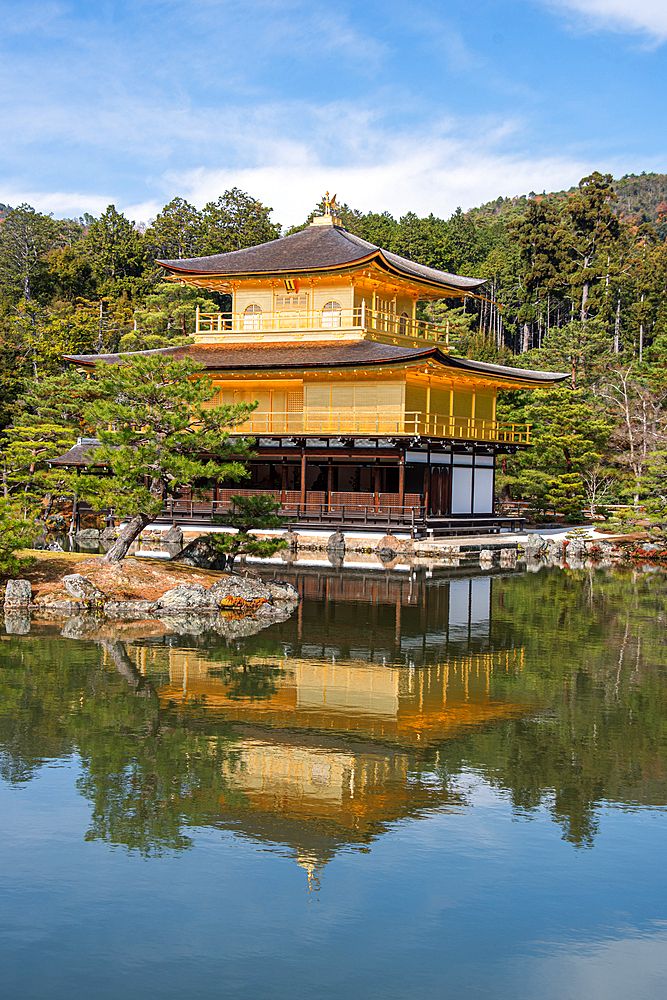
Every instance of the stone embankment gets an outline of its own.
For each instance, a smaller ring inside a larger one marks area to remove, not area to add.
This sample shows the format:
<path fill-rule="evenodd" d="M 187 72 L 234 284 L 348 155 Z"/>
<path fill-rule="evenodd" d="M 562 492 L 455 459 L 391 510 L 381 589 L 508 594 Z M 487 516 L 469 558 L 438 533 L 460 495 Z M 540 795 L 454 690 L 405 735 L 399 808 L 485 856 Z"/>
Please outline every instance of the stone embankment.
<path fill-rule="evenodd" d="M 356 536 L 339 530 L 326 534 L 298 533 L 288 528 L 282 536 L 288 544 L 280 555 L 286 562 L 294 557 L 323 553 L 334 567 L 342 568 L 344 561 L 352 555 L 374 561 L 377 557 L 388 569 L 400 562 L 417 566 L 490 567 L 512 568 L 520 561 L 531 568 L 542 565 L 567 565 L 573 568 L 588 565 L 638 564 L 667 565 L 667 544 L 649 540 L 645 535 L 629 536 L 545 539 L 537 533 L 529 533 L 436 537 L 422 539 L 400 538 L 388 535 L 378 540 L 367 535 Z M 223 562 L 200 532 L 174 527 L 147 529 L 141 535 L 142 554 L 148 555 L 153 547 L 172 558 L 164 560 L 174 567 L 191 567 L 203 570 L 222 570 Z M 111 541 L 118 529 L 110 528 L 98 535 L 102 543 Z"/>
<path fill-rule="evenodd" d="M 300 594 L 290 583 L 273 581 L 265 583 L 258 579 L 218 574 L 209 588 L 195 581 L 180 582 L 156 597 L 145 598 L 105 592 L 91 576 L 76 572 L 62 576 L 62 587 L 35 594 L 29 579 L 7 581 L 4 598 L 5 625 L 8 632 L 22 635 L 29 631 L 31 612 L 39 615 L 66 617 L 71 620 L 65 628 L 68 635 L 83 634 L 102 619 L 124 620 L 155 619 L 167 624 L 171 631 L 196 634 L 211 630 L 230 638 L 253 634 L 273 623 L 288 619 L 300 601 Z M 95 570 L 95 560 L 89 560 L 91 570 Z"/>
<path fill-rule="evenodd" d="M 289 533 L 285 536 L 290 541 L 289 552 L 296 553 L 326 552 L 330 563 L 343 565 L 344 558 L 354 553 L 376 557 L 388 568 L 400 562 L 418 566 L 434 566 L 469 567 L 473 566 L 511 568 L 521 561 L 531 568 L 548 565 L 576 568 L 593 565 L 634 564 L 667 565 L 667 543 L 655 542 L 636 536 L 617 536 L 609 539 L 578 537 L 546 539 L 536 533 L 480 535 L 422 539 L 398 538 L 389 534 L 372 543 L 368 538 L 345 537 L 339 532 L 329 536 L 305 536 Z"/>

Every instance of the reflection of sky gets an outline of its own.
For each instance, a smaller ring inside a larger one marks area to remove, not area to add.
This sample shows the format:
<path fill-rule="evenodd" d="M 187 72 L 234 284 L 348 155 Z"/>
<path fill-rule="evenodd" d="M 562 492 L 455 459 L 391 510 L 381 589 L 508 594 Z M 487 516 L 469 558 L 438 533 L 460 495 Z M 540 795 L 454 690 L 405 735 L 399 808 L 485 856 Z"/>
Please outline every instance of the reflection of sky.
<path fill-rule="evenodd" d="M 66 761 L 58 768 L 45 768 L 20 790 L 0 784 L 0 977 L 4 995 L 25 1000 L 118 1000 L 180 1000 L 187 995 L 202 1000 L 351 1000 L 402 1000 L 407 997 L 578 1000 L 663 1000 L 667 987 L 667 930 L 663 921 L 667 881 L 664 865 L 665 812 L 646 810 L 641 816 L 609 808 L 603 814 L 603 832 L 593 850 L 574 851 L 543 809 L 529 822 L 513 822 L 509 803 L 473 772 L 465 770 L 456 782 L 473 808 L 399 822 L 362 853 L 354 850 L 336 855 L 320 874 L 321 891 L 309 893 L 305 872 L 281 849 L 215 828 L 193 830 L 194 848 L 179 855 L 145 861 L 101 842 L 85 842 L 90 809 L 76 791 L 77 763 Z"/>
<path fill-rule="evenodd" d="M 639 1000 L 667 996 L 667 922 L 652 922 L 645 929 L 629 928 L 626 935 L 603 937 L 599 941 L 585 942 L 573 940 L 551 947 L 547 956 L 530 970 L 533 987 L 544 1000 L 556 1000 L 568 996 L 585 998 L 589 1000 L 608 1000 L 615 997 Z"/>

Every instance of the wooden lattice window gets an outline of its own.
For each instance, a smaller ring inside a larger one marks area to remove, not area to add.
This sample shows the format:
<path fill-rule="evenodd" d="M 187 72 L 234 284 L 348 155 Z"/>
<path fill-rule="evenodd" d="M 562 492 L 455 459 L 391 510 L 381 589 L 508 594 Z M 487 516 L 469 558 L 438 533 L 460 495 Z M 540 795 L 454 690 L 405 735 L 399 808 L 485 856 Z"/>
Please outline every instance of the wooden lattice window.
<path fill-rule="evenodd" d="M 276 309 L 303 309 L 307 307 L 307 294 L 297 295 L 277 295 L 275 297 L 275 305 Z"/>
<path fill-rule="evenodd" d="M 287 395 L 287 411 L 290 413 L 301 413 L 303 410 L 303 390 L 296 390 L 292 391 L 289 391 Z"/>

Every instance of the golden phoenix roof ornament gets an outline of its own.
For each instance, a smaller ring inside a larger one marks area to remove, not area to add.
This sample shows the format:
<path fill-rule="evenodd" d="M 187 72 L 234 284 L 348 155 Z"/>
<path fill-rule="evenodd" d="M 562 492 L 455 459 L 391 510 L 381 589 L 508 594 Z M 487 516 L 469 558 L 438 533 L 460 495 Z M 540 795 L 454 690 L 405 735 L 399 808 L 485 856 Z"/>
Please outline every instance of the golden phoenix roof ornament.
<path fill-rule="evenodd" d="M 339 215 L 339 206 L 336 200 L 336 194 L 330 197 L 328 191 L 326 191 L 323 201 L 324 202 L 325 214 L 330 215 Z"/>

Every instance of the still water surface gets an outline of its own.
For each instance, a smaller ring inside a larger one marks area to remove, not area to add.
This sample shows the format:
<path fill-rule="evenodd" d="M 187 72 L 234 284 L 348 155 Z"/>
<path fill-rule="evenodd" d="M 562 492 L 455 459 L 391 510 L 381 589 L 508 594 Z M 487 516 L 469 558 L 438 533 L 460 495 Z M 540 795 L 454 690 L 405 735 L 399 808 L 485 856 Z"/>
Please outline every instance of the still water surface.
<path fill-rule="evenodd" d="M 538 574 L 465 577 L 388 572 L 279 570 L 298 584 L 305 598 L 291 620 L 233 643 L 214 633 L 162 635 L 154 626 L 136 625 L 63 639 L 56 625 L 33 623 L 29 636 L 1 635 L 0 655 L 0 995 L 25 1000 L 183 998 L 258 1000 L 403 1000 L 407 998 L 662 998 L 667 994 L 667 663 L 664 576 L 542 570 Z"/>

